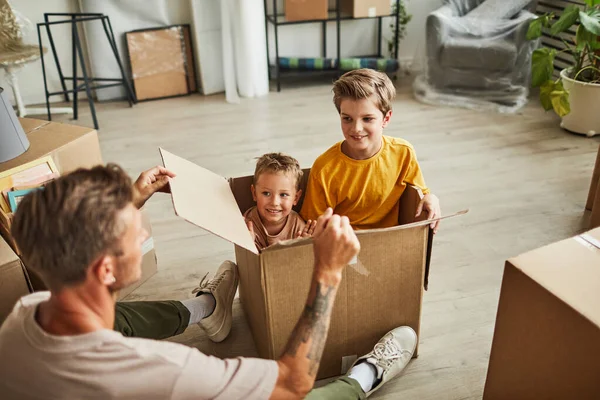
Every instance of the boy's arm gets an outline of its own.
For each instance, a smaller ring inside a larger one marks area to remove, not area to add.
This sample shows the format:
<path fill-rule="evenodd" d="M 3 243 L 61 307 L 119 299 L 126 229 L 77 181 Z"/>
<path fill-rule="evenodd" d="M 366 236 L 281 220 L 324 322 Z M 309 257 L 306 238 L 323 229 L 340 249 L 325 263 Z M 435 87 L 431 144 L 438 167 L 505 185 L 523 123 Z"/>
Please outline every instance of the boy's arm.
<path fill-rule="evenodd" d="M 304 221 L 316 221 L 320 215 L 321 215 L 330 207 L 335 209 L 335 205 L 329 204 L 325 189 L 315 176 L 318 174 L 311 172 L 308 179 L 304 200 L 300 214 Z"/>
<path fill-rule="evenodd" d="M 424 196 L 419 203 L 416 210 L 416 217 L 420 216 L 423 211 L 427 212 L 427 219 L 433 219 L 441 217 L 441 209 L 439 201 L 436 195 L 431 194 L 425 183 L 422 172 L 418 163 L 414 150 L 410 149 L 410 165 L 409 163 L 407 174 L 404 180 L 407 183 L 418 187 L 423 191 Z M 431 224 L 434 234 L 439 230 L 439 220 Z"/>
<path fill-rule="evenodd" d="M 426 184 L 414 150 L 410 148 L 409 164 L 407 170 L 404 180 L 405 183 L 418 187 L 422 190 L 423 194 L 429 194 L 430 192 Z"/>

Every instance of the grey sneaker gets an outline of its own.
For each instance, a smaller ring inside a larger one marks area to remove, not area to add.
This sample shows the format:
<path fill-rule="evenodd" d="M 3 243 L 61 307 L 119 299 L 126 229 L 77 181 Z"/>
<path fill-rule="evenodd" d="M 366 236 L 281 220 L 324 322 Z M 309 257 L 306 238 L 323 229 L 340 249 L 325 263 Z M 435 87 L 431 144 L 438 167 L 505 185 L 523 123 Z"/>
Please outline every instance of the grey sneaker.
<path fill-rule="evenodd" d="M 214 278 L 210 280 L 207 277 L 208 274 L 204 276 L 199 285 L 193 292 L 197 295 L 204 293 L 209 293 L 214 296 L 216 303 L 213 313 L 209 316 L 201 320 L 198 324 L 207 334 L 210 339 L 214 342 L 221 342 L 228 336 L 231 330 L 232 320 L 232 305 L 237 288 L 239 279 L 237 265 L 230 261 L 224 261 L 215 274 Z"/>
<path fill-rule="evenodd" d="M 379 389 L 387 382 L 402 372 L 413 356 L 417 343 L 417 335 L 413 329 L 407 326 L 402 326 L 392 330 L 382 337 L 374 347 L 373 351 L 357 359 L 350 369 L 359 363 L 366 362 L 374 365 L 377 372 L 377 380 L 370 391 L 366 395 L 367 397 Z"/>

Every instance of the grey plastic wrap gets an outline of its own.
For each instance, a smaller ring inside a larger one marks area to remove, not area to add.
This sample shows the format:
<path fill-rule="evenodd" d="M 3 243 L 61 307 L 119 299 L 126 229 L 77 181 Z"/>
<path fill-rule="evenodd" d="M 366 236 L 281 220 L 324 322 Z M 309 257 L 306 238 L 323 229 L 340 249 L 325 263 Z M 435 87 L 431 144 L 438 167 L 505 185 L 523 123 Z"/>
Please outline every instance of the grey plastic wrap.
<path fill-rule="evenodd" d="M 532 2 L 528 0 L 450 0 L 428 16 L 426 24 L 426 48 L 423 73 L 414 80 L 413 89 L 416 98 L 426 103 L 444 105 L 461 106 L 467 108 L 511 113 L 516 111 L 526 104 L 530 85 L 531 55 L 539 42 L 526 40 L 526 35 L 530 20 L 537 18 L 528 8 Z"/>

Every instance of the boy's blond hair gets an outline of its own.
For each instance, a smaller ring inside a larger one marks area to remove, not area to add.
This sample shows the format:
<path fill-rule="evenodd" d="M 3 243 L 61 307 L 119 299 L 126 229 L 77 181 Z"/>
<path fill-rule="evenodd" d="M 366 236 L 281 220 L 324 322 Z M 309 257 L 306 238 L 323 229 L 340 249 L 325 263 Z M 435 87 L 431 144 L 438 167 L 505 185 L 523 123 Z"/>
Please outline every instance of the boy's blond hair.
<path fill-rule="evenodd" d="M 397 93 L 392 82 L 386 74 L 375 70 L 364 68 L 350 71 L 341 76 L 334 84 L 333 89 L 334 96 L 333 101 L 339 113 L 342 99 L 347 98 L 358 100 L 367 98 L 374 95 L 376 100 L 376 105 L 383 114 L 385 116 L 392 107 L 391 103 Z"/>
<path fill-rule="evenodd" d="M 260 175 L 267 172 L 273 173 L 282 172 L 286 174 L 291 174 L 296 180 L 296 189 L 300 189 L 300 184 L 303 176 L 303 172 L 298 161 L 294 158 L 283 153 L 268 153 L 258 158 L 254 175 L 254 185 L 257 182 Z"/>

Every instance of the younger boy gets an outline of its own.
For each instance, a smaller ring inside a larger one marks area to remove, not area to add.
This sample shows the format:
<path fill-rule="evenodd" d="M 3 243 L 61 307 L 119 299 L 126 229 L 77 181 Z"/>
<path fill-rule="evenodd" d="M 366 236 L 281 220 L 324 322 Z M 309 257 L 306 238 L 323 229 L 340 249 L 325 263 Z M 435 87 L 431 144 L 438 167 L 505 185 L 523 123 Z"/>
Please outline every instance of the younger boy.
<path fill-rule="evenodd" d="M 424 180 L 412 145 L 405 140 L 382 135 L 384 128 L 389 124 L 392 114 L 391 102 L 395 96 L 395 87 L 386 74 L 369 69 L 360 69 L 346 73 L 333 84 L 334 103 L 340 115 L 342 132 L 345 140 L 339 142 L 317 158 L 311 170 L 301 214 L 306 219 L 314 220 L 330 206 L 336 214 L 348 216 L 353 229 L 389 228 L 398 224 L 398 202 L 407 185 L 415 185 L 423 191 L 424 197 L 416 209 L 416 217 L 424 210 L 428 213 L 428 220 L 441 216 L 439 201 L 436 196 L 430 194 Z M 438 221 L 431 224 L 435 234 L 438 227 Z"/>
<path fill-rule="evenodd" d="M 255 239 L 256 246 L 261 250 L 280 241 L 296 238 L 302 236 L 312 236 L 316 223 L 316 218 L 305 222 L 292 208 L 297 204 L 302 194 L 299 188 L 303 173 L 297 160 L 290 156 L 280 153 L 269 153 L 260 157 L 257 162 L 254 177 L 254 183 L 251 187 L 253 198 L 258 205 L 247 210 L 244 216 L 249 229 Z"/>

